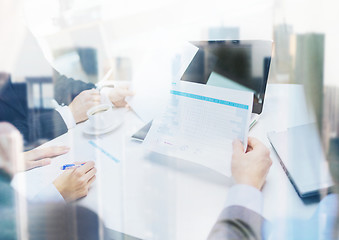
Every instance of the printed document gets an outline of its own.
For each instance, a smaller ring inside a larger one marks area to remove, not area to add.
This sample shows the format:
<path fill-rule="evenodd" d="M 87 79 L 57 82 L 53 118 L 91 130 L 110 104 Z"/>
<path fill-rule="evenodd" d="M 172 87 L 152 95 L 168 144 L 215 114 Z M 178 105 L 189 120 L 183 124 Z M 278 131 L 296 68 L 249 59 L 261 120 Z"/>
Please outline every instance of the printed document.
<path fill-rule="evenodd" d="M 221 173 L 227 176 L 231 176 L 231 167 L 232 145 L 233 140 L 238 139 L 243 142 L 245 150 L 247 146 L 247 139 L 252 108 L 253 100 L 253 93 L 248 91 L 242 91 L 188 82 L 178 82 L 173 84 L 168 104 L 162 114 L 157 118 L 153 120 L 152 126 L 143 143 L 149 150 L 170 156 L 191 161 L 205 166 Z"/>

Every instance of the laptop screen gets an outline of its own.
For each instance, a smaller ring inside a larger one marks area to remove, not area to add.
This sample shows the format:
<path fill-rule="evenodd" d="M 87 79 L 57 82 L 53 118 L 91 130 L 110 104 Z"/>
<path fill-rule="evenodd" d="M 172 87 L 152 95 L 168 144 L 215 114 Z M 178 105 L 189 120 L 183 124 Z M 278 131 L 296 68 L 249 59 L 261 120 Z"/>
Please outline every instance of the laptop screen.
<path fill-rule="evenodd" d="M 261 113 L 263 105 L 270 65 L 272 50 L 272 41 L 258 40 L 218 40 L 216 41 L 204 41 L 190 42 L 194 45 L 199 48 L 191 62 L 181 78 L 181 80 L 220 87 L 224 87 L 239 90 L 250 91 L 254 93 L 253 108 L 252 113 Z"/>

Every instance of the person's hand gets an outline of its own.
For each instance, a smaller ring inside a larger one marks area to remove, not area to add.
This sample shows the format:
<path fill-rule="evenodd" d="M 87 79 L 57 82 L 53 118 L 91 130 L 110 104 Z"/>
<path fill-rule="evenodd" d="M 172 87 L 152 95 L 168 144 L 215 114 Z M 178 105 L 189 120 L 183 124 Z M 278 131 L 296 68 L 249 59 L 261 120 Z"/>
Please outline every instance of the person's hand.
<path fill-rule="evenodd" d="M 44 166 L 50 164 L 52 158 L 66 153 L 69 151 L 69 147 L 63 146 L 56 146 L 34 149 L 26 152 L 22 152 L 23 141 L 20 133 L 12 124 L 4 122 L 0 122 L 0 168 L 4 170 L 7 173 L 12 176 L 18 172 L 25 171 L 33 168 L 38 167 Z"/>
<path fill-rule="evenodd" d="M 69 147 L 65 146 L 52 146 L 50 147 L 40 148 L 31 150 L 23 153 L 24 157 L 25 165 L 23 170 L 29 170 L 34 168 L 43 166 L 47 165 L 51 163 L 51 158 L 67 153 L 70 149 Z"/>
<path fill-rule="evenodd" d="M 108 96 L 110 100 L 114 105 L 116 107 L 124 107 L 128 104 L 127 103 L 124 99 L 128 96 L 133 96 L 134 94 L 134 92 L 130 90 L 129 90 L 128 86 L 116 86 L 110 90 L 108 94 Z"/>
<path fill-rule="evenodd" d="M 260 190 L 263 186 L 267 175 L 271 165 L 272 165 L 272 161 L 270 158 L 270 151 L 258 140 L 254 138 L 248 137 L 248 146 L 245 154 L 244 149 L 242 143 L 238 140 L 233 142 L 232 168 L 232 175 L 237 184 L 244 184 L 252 186 Z"/>
<path fill-rule="evenodd" d="M 53 183 L 62 196 L 66 202 L 70 202 L 86 196 L 88 192 L 90 185 L 95 181 L 96 177 L 95 175 L 97 171 L 94 165 L 95 165 L 93 161 L 90 161 L 79 167 L 71 169 L 65 170 L 61 175 L 57 177 Z M 81 163 L 76 163 L 79 164 Z"/>
<path fill-rule="evenodd" d="M 101 99 L 99 91 L 94 89 L 90 89 L 92 90 L 87 90 L 83 91 L 77 96 L 73 99 L 73 100 L 69 105 L 69 107 L 72 113 L 76 123 L 78 123 L 87 120 L 87 111 L 92 107 L 100 104 L 101 103 Z"/>

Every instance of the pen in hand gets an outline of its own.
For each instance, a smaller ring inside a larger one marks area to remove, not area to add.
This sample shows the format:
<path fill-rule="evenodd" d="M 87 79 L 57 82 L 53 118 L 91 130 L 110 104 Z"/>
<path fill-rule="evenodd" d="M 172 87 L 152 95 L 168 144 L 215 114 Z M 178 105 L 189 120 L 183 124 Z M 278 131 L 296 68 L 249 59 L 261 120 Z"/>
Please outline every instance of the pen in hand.
<path fill-rule="evenodd" d="M 66 164 L 60 167 L 61 170 L 65 170 L 75 168 L 77 168 L 85 164 L 86 163 L 82 163 L 80 164 Z"/>

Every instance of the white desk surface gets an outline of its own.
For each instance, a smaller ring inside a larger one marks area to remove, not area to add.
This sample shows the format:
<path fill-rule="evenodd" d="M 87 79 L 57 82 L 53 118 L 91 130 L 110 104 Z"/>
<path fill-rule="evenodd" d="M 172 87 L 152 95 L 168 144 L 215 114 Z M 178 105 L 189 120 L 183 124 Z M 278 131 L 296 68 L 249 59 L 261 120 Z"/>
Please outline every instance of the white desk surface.
<path fill-rule="evenodd" d="M 232 181 L 226 177 L 206 168 L 184 160 L 173 159 L 144 150 L 141 142 L 131 141 L 130 136 L 144 124 L 131 110 L 125 113 L 125 121 L 120 128 L 110 133 L 100 136 L 97 142 L 100 146 L 119 159 L 119 163 L 114 162 L 87 142 L 95 137 L 82 134 L 83 124 L 79 125 L 67 133 L 51 141 L 45 145 L 67 145 L 71 147 L 71 152 L 54 160 L 51 166 L 35 169 L 26 173 L 26 191 L 30 193 L 30 189 L 39 189 L 42 181 L 44 185 L 53 181 L 58 173 L 52 170 L 62 162 L 95 160 L 98 170 L 97 179 L 90 190 L 88 196 L 78 202 L 99 213 L 108 228 L 146 239 L 205 239 L 223 208 L 229 187 L 232 185 Z M 254 136 L 264 142 L 271 150 L 271 155 L 273 163 L 263 190 L 264 200 L 264 216 L 270 219 L 289 216 L 300 217 L 307 217 L 311 215 L 318 203 L 306 204 L 300 199 L 285 174 L 266 136 L 267 131 L 284 129 L 312 121 L 306 107 L 301 86 L 295 85 L 269 84 L 266 93 L 264 109 L 259 121 L 250 131 L 250 136 Z M 39 173 L 40 180 L 30 180 Z"/>

